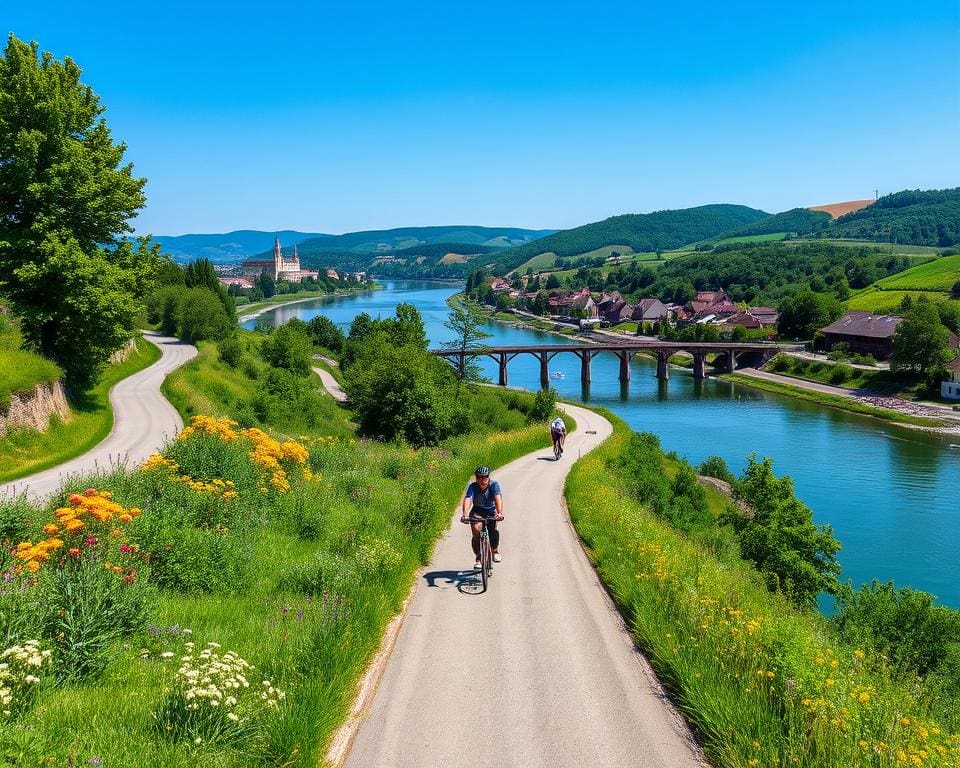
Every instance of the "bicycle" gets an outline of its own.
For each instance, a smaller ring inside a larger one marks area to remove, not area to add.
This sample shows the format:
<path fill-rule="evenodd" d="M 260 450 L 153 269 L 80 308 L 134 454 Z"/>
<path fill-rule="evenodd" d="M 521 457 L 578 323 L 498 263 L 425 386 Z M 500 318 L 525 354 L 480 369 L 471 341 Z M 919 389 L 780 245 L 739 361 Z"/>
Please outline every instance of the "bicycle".
<path fill-rule="evenodd" d="M 492 577 L 493 565 L 493 555 L 489 535 L 488 524 L 496 518 L 491 518 L 475 516 L 471 516 L 464 521 L 469 524 L 476 522 L 482 522 L 482 526 L 480 534 L 480 553 L 482 592 L 487 592 L 489 578 Z"/>
<path fill-rule="evenodd" d="M 559 438 L 554 440 L 553 450 L 556 462 L 557 460 L 558 462 L 562 454 L 561 444 Z"/>

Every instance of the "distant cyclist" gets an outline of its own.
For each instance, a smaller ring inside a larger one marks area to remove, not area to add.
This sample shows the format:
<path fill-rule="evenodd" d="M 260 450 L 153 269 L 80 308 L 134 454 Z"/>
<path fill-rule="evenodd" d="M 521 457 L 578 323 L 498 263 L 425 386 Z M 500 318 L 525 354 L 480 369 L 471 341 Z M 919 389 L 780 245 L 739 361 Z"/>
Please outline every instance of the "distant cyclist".
<path fill-rule="evenodd" d="M 559 445 L 559 454 L 562 455 L 566 434 L 566 429 L 564 421 L 560 417 L 556 417 L 551 423 L 550 427 L 552 439 L 555 451 Z"/>
<path fill-rule="evenodd" d="M 504 519 L 502 498 L 500 486 L 496 481 L 490 481 L 490 467 L 480 466 L 475 469 L 475 480 L 469 484 L 462 505 L 461 522 L 470 523 L 472 530 L 472 548 L 476 558 L 475 569 L 481 569 L 480 550 L 480 535 L 484 518 L 487 522 L 494 562 L 500 562 L 502 558 L 498 550 L 500 533 L 497 529 L 497 522 Z"/>

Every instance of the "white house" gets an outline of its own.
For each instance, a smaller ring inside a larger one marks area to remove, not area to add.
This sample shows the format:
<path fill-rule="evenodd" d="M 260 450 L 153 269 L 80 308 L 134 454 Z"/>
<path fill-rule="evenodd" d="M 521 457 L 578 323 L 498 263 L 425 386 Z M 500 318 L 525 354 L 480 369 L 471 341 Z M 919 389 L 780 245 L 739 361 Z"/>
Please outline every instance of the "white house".
<path fill-rule="evenodd" d="M 948 363 L 947 367 L 949 378 L 941 383 L 941 396 L 946 399 L 953 399 L 960 400 L 960 355 Z"/>

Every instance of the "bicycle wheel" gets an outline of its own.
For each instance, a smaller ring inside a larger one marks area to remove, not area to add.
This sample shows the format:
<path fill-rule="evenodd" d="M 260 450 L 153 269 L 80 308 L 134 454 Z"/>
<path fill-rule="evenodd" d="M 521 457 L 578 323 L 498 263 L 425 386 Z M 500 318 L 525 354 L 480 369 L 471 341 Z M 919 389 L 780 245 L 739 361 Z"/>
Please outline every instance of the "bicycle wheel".
<path fill-rule="evenodd" d="M 492 553 L 488 536 L 484 535 L 481 540 L 481 575 L 483 592 L 487 591 L 489 578 L 492 570 Z"/>
<path fill-rule="evenodd" d="M 559 460 L 561 453 L 561 447 L 559 441 L 554 441 L 554 450 L 555 460 Z"/>

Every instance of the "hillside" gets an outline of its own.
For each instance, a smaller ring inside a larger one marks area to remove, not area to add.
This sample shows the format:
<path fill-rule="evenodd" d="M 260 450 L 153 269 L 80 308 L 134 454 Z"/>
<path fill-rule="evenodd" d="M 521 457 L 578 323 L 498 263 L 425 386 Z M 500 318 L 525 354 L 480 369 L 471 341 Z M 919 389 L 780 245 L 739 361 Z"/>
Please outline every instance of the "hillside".
<path fill-rule="evenodd" d="M 179 262 L 186 262 L 201 258 L 206 258 L 215 263 L 232 262 L 251 257 L 260 252 L 272 250 L 275 238 L 279 237 L 285 249 L 308 239 L 331 237 L 320 233 L 307 233 L 289 230 L 275 231 L 240 230 L 221 234 L 189 234 L 177 236 L 157 235 L 152 236 L 153 240 L 161 245 L 161 250 Z"/>
<path fill-rule="evenodd" d="M 823 233 L 831 237 L 845 237 L 932 246 L 947 247 L 960 244 L 960 187 L 943 190 L 909 190 L 882 197 L 870 206 L 840 217 L 829 225 Z"/>
<path fill-rule="evenodd" d="M 911 265 L 911 257 L 893 255 L 868 246 L 855 247 L 834 245 L 827 240 L 796 244 L 778 243 L 746 243 L 719 247 L 710 253 L 697 253 L 665 263 L 657 270 L 655 283 L 644 289 L 644 295 L 654 295 L 664 300 L 687 301 L 697 290 L 713 290 L 722 287 L 734 301 L 775 306 L 786 296 L 806 288 L 833 293 L 844 299 L 851 289 L 864 288 L 876 281 L 902 271 Z"/>
<path fill-rule="evenodd" d="M 507 250 L 497 256 L 492 267 L 495 273 L 504 274 L 539 254 L 551 252 L 560 257 L 571 257 L 611 245 L 626 246 L 637 252 L 644 252 L 674 249 L 686 244 L 703 240 L 770 216 L 765 212 L 739 205 L 717 204 L 686 209 L 658 211 L 650 214 L 626 214 L 556 233 L 529 244 Z"/>
<path fill-rule="evenodd" d="M 908 295 L 915 300 L 921 296 L 935 302 L 947 301 L 957 302 L 958 294 L 953 292 L 953 287 L 960 284 L 960 254 L 942 257 L 898 273 L 878 281 L 864 290 L 850 297 L 846 307 L 881 313 L 896 312 L 902 300 Z"/>
<path fill-rule="evenodd" d="M 791 233 L 797 235 L 805 235 L 825 229 L 831 221 L 831 215 L 826 212 L 803 208 L 796 208 L 767 217 L 722 234 L 721 239 L 766 235 L 781 233 Z"/>
<path fill-rule="evenodd" d="M 334 236 L 323 236 L 303 241 L 298 247 L 302 258 L 326 251 L 351 251 L 357 253 L 380 253 L 400 250 L 427 244 L 452 243 L 478 246 L 507 247 L 521 245 L 553 233 L 556 230 L 534 230 L 504 227 L 487 227 L 463 225 L 414 227 L 353 232 Z"/>

